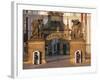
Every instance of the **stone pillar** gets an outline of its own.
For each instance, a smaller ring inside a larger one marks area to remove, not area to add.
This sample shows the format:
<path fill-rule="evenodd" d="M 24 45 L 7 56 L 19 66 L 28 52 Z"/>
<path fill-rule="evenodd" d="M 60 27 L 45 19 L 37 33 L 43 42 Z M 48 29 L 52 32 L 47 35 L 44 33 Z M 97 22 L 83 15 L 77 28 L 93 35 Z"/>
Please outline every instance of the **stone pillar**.
<path fill-rule="evenodd" d="M 79 50 L 82 52 L 82 63 L 86 62 L 85 61 L 85 56 L 86 48 L 85 41 L 83 40 L 71 40 L 70 43 L 70 62 L 71 64 L 75 64 L 75 53 L 78 49 Z"/>
<path fill-rule="evenodd" d="M 28 41 L 28 63 L 30 64 L 34 64 L 33 59 L 34 61 L 33 57 L 34 59 L 33 54 L 34 51 L 39 51 L 41 56 L 40 55 L 41 59 L 41 64 L 42 64 L 46 63 L 45 56 L 45 41 L 41 40 L 31 40 L 33 41 Z"/>
<path fill-rule="evenodd" d="M 86 35 L 86 45 L 87 43 L 86 50 L 87 54 L 90 54 L 91 52 L 91 48 L 90 50 L 91 44 L 91 24 L 90 26 L 91 22 L 90 24 L 91 20 L 91 14 L 87 14 L 87 22 Z"/>

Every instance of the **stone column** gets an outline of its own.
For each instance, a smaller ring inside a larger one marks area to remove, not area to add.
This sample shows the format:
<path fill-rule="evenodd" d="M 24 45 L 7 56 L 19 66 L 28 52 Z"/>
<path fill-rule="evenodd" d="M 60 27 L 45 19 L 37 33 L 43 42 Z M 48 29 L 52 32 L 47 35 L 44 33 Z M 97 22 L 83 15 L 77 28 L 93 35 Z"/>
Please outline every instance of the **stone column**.
<path fill-rule="evenodd" d="M 91 40 L 91 27 L 90 29 L 91 25 L 90 26 L 91 22 L 90 24 L 91 19 L 91 15 L 89 14 L 87 14 L 87 22 L 86 35 L 87 35 L 86 38 L 86 50 L 87 54 L 91 53 L 90 50 L 91 52 L 90 47 L 91 43 L 89 42 L 91 42 L 90 38 Z"/>
<path fill-rule="evenodd" d="M 84 40 L 71 40 L 70 43 L 70 63 L 72 64 L 76 64 L 75 61 L 75 53 L 78 49 L 79 50 L 82 52 L 82 63 L 85 63 L 85 53 L 86 49 L 85 42 Z"/>
<path fill-rule="evenodd" d="M 39 51 L 41 56 L 41 64 L 42 64 L 46 63 L 45 56 L 45 41 L 41 40 L 34 40 L 32 41 L 28 41 L 28 63 L 30 64 L 34 64 L 33 59 L 34 61 L 33 52 L 35 51 Z"/>

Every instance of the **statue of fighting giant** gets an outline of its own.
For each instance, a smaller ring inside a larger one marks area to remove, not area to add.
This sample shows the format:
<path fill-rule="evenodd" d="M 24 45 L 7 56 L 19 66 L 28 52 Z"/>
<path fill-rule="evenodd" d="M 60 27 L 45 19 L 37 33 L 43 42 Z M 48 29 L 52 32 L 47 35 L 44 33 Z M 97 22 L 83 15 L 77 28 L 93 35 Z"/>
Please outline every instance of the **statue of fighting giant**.
<path fill-rule="evenodd" d="M 38 19 L 39 20 L 33 20 L 32 25 L 32 34 L 31 38 L 33 39 L 37 39 L 41 38 L 42 35 L 41 30 L 42 32 L 43 23 L 42 25 L 43 21 Z"/>
<path fill-rule="evenodd" d="M 76 20 L 72 20 L 73 25 L 72 25 L 71 38 L 72 39 L 82 39 L 83 37 L 82 28 L 82 24 L 77 18 Z"/>

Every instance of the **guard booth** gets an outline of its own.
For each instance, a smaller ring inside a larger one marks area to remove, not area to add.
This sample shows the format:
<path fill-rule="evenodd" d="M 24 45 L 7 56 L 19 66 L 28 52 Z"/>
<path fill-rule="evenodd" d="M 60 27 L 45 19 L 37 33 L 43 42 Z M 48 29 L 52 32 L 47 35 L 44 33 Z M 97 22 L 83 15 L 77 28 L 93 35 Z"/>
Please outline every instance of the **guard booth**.
<path fill-rule="evenodd" d="M 37 50 L 33 52 L 33 64 L 37 64 L 35 65 L 40 64 L 41 64 L 41 58 L 40 51 Z"/>
<path fill-rule="evenodd" d="M 45 56 L 45 41 L 41 40 L 31 40 L 33 41 L 28 41 L 28 63 L 31 64 L 45 64 L 46 63 Z"/>
<path fill-rule="evenodd" d="M 81 63 L 85 63 L 85 56 L 86 48 L 85 41 L 83 40 L 71 40 L 70 43 L 70 63 L 73 64 Z"/>
<path fill-rule="evenodd" d="M 75 50 L 75 63 L 78 64 L 78 63 L 82 63 L 82 51 L 81 50 L 77 50 L 76 52 Z"/>

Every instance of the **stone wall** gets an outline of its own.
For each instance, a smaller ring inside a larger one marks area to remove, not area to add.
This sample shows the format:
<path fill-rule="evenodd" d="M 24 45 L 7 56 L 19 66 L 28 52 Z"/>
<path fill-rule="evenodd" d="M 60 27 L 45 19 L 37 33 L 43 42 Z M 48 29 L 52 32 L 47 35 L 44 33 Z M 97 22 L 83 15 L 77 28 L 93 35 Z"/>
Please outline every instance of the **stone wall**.
<path fill-rule="evenodd" d="M 70 43 L 70 62 L 73 64 L 75 64 L 75 53 L 78 49 L 79 50 L 82 52 L 82 63 L 86 62 L 85 61 L 85 57 L 86 49 L 86 45 L 84 44 L 86 44 L 84 40 L 71 40 Z"/>
<path fill-rule="evenodd" d="M 45 41 L 41 40 L 31 40 L 33 41 L 28 41 L 28 61 L 30 64 L 34 64 L 33 59 L 33 52 L 38 50 L 40 52 L 41 56 L 41 62 L 42 64 L 46 62 L 45 59 Z"/>

